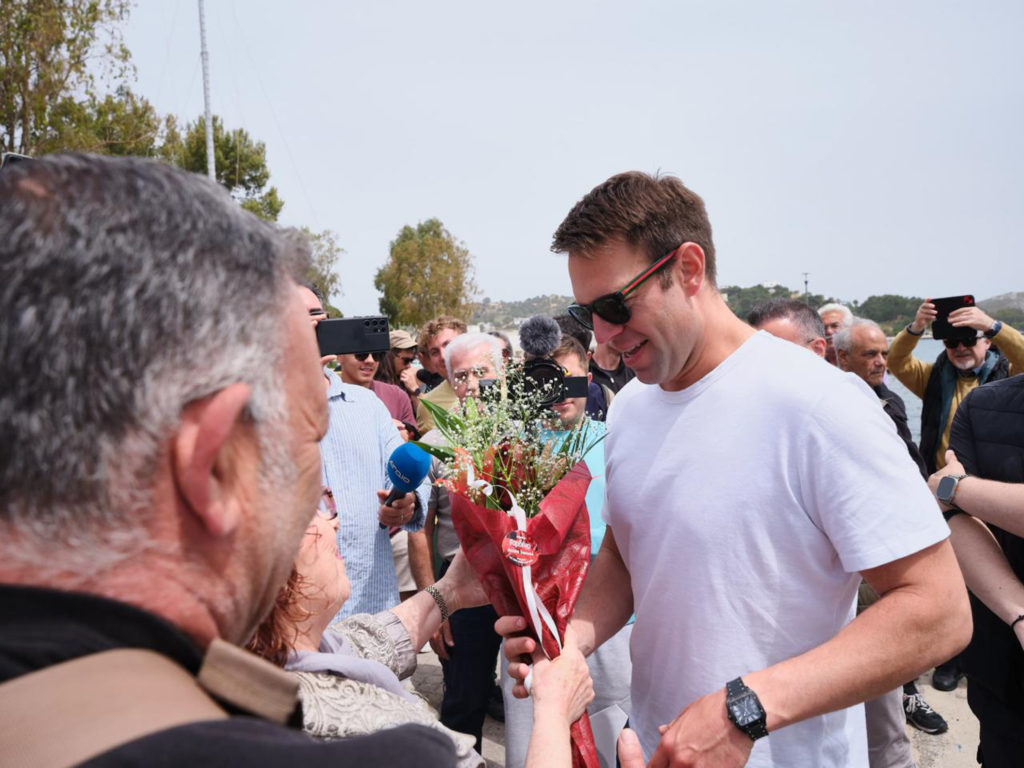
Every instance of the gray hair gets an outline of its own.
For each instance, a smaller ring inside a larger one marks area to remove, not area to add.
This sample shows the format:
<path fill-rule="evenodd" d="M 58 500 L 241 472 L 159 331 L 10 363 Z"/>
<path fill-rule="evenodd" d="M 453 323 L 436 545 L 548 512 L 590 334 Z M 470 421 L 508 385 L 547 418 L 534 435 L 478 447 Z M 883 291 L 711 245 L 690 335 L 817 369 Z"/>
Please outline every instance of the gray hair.
<path fill-rule="evenodd" d="M 481 347 L 487 346 L 495 371 L 501 371 L 504 364 L 502 350 L 502 345 L 499 339 L 486 333 L 465 333 L 457 336 L 446 346 L 443 353 L 446 369 L 448 373 L 449 383 L 452 383 L 452 373 L 451 360 L 455 355 L 467 353 Z"/>
<path fill-rule="evenodd" d="M 241 210 L 221 187 L 204 178 L 148 159 L 63 155 L 22 163 L 0 174 L 0 344 L 0 524 L 19 539 L 18 558 L 39 560 L 61 543 L 60 570 L 102 569 L 136 554 L 148 544 L 141 534 L 152 506 L 151 487 L 162 448 L 186 405 L 240 381 L 253 390 L 244 415 L 255 423 L 262 450 L 266 483 L 278 482 L 295 471 L 287 450 L 280 443 L 286 411 L 280 369 L 284 345 L 282 321 L 292 282 L 309 264 L 308 249 L 295 238 Z"/>
<path fill-rule="evenodd" d="M 832 302 L 825 304 L 818 309 L 819 317 L 829 312 L 839 312 L 842 316 L 842 322 L 845 327 L 854 320 L 853 312 L 847 307 L 841 304 Z"/>
<path fill-rule="evenodd" d="M 850 322 L 834 334 L 833 339 L 833 344 L 836 349 L 848 352 L 852 351 L 853 341 L 853 329 L 861 327 L 868 327 L 876 330 L 884 335 L 884 333 L 878 324 L 874 321 L 866 318 L 852 317 Z"/>

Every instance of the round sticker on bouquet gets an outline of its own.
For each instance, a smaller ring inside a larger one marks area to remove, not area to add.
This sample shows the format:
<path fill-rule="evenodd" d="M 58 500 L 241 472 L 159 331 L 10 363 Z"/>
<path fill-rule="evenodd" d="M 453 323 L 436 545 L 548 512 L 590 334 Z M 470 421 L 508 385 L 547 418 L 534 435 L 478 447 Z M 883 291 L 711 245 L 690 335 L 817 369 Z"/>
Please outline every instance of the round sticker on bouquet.
<path fill-rule="evenodd" d="M 518 566 L 531 566 L 537 562 L 538 558 L 537 546 L 529 536 L 523 531 L 516 530 L 507 534 L 502 543 L 502 550 L 505 557 Z"/>

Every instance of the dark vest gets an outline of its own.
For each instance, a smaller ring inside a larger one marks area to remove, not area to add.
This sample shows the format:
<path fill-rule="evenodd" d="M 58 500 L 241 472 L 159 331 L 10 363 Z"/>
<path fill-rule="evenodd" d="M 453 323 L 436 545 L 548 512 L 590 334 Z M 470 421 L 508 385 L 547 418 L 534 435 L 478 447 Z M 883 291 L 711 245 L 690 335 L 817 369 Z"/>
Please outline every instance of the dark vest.
<path fill-rule="evenodd" d="M 884 384 L 872 388 L 884 404 L 884 409 L 896 426 L 899 437 L 904 441 L 910 456 L 924 478 L 927 479 L 928 475 L 925 463 L 917 446 L 913 441 L 903 400 Z"/>
<path fill-rule="evenodd" d="M 1014 376 L 1003 381 L 975 389 L 965 398 L 957 412 L 950 438 L 951 445 L 968 474 L 1005 483 L 1024 483 L 1024 376 Z M 1004 618 L 993 613 L 971 594 L 974 631 L 970 644 L 961 657 L 969 677 L 968 702 L 984 728 L 1007 734 L 1018 734 L 1024 718 L 1024 651 Z M 989 528 L 1018 579 L 1024 579 L 1024 538 L 989 524 Z"/>
<path fill-rule="evenodd" d="M 944 350 L 936 359 L 930 374 L 922 401 L 920 451 L 925 461 L 929 475 L 937 471 L 936 456 L 940 438 L 953 415 L 951 411 L 952 399 L 959 373 L 949 361 Z M 1009 371 L 1009 360 L 995 348 L 990 348 L 978 373 L 978 382 L 979 386 L 988 382 L 1007 378 Z"/>

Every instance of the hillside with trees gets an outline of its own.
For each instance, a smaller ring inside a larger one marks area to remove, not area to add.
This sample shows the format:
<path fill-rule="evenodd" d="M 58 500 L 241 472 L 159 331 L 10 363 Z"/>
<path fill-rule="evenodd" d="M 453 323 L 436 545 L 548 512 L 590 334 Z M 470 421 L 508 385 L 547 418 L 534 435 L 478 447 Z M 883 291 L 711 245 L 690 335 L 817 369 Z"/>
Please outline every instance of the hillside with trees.
<path fill-rule="evenodd" d="M 887 294 L 870 296 L 862 302 L 852 301 L 847 302 L 817 294 L 805 295 L 780 284 L 747 286 L 724 286 L 721 291 L 727 303 L 737 316 L 745 318 L 752 308 L 762 302 L 779 298 L 792 298 L 804 301 L 816 309 L 828 302 L 837 302 L 849 307 L 855 316 L 868 318 L 878 323 L 888 335 L 894 335 L 914 318 L 923 298 Z M 485 298 L 479 303 L 471 321 L 500 328 L 513 328 L 524 319 L 536 314 L 560 314 L 573 301 L 572 297 L 551 294 L 518 301 L 496 301 Z M 1015 327 L 1024 329 L 1024 292 L 1015 292 L 977 301 L 978 305 L 991 315 Z"/>
<path fill-rule="evenodd" d="M 523 320 L 538 314 L 553 316 L 565 313 L 566 309 L 574 300 L 571 296 L 550 294 L 517 301 L 498 301 L 485 298 L 479 302 L 470 320 L 474 324 L 478 323 L 497 328 L 511 328 L 516 326 Z"/>
<path fill-rule="evenodd" d="M 986 299 L 978 301 L 978 305 L 982 307 L 988 314 L 1021 329 L 1024 329 L 1024 292 L 1010 292 Z"/>

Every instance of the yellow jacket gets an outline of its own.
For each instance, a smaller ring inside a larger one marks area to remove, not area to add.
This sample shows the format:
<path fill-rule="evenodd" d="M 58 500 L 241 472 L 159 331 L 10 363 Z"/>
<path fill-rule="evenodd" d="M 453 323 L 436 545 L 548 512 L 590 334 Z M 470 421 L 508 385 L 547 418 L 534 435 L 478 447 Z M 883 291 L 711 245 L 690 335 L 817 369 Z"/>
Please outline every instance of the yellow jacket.
<path fill-rule="evenodd" d="M 887 367 L 898 380 L 919 398 L 923 398 L 934 364 L 914 357 L 912 353 L 920 337 L 913 335 L 904 328 L 890 344 Z M 1008 358 L 1010 365 L 1010 376 L 1024 372 L 1024 335 L 1005 323 L 991 341 Z M 954 414 L 965 396 L 979 384 L 977 378 L 958 378 L 953 395 L 949 416 L 939 440 L 935 458 L 938 469 L 945 465 L 944 456 L 949 444 L 949 437 Z"/>

